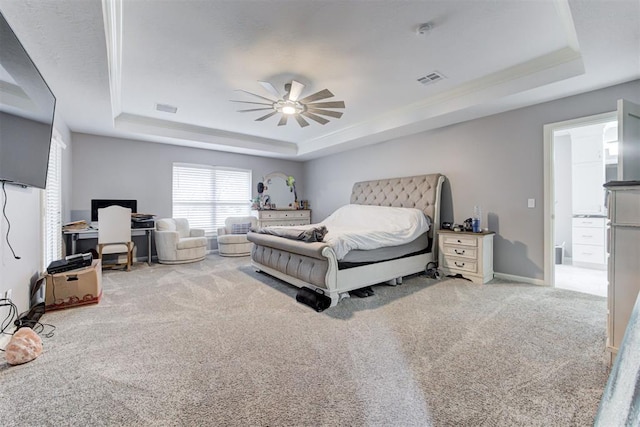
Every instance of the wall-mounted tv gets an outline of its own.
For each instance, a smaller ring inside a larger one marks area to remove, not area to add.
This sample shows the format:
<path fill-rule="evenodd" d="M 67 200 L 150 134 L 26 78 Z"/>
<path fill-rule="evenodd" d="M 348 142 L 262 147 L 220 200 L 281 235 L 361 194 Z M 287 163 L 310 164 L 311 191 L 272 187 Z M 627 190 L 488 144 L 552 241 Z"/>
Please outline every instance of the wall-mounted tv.
<path fill-rule="evenodd" d="M 35 187 L 45 189 L 56 99 L 33 62 L 4 17 L 0 12 L 0 181 L 19 185 Z"/>
<path fill-rule="evenodd" d="M 98 221 L 98 209 L 100 209 L 115 205 L 121 206 L 126 208 L 130 208 L 132 213 L 137 213 L 137 200 L 125 200 L 103 199 L 91 199 L 91 221 L 93 222 Z"/>

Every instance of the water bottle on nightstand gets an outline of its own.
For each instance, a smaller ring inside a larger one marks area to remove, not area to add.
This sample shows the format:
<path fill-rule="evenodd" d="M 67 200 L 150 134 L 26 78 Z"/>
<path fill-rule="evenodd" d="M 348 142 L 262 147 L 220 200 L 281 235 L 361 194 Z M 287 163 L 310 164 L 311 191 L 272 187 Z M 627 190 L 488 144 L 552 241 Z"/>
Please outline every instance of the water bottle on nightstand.
<path fill-rule="evenodd" d="M 479 205 L 474 206 L 474 207 L 472 219 L 472 232 L 477 233 L 481 232 L 481 209 Z"/>

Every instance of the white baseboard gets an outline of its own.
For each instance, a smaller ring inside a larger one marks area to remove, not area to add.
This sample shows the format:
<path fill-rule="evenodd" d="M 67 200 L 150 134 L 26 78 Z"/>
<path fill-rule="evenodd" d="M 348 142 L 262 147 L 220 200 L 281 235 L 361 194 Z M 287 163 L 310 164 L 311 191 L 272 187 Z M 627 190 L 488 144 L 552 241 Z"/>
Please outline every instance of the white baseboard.
<path fill-rule="evenodd" d="M 494 277 L 502 279 L 507 280 L 526 283 L 541 286 L 548 286 L 543 280 L 514 275 L 504 273 L 494 272 Z"/>

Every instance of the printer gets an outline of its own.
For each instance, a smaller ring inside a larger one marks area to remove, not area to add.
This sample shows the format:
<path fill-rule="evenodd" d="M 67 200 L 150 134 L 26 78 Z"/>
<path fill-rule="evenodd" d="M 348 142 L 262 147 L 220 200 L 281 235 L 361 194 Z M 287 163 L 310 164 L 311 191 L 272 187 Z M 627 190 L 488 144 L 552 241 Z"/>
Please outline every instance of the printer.
<path fill-rule="evenodd" d="M 131 229 L 151 228 L 155 228 L 154 215 L 148 214 L 132 213 L 131 216 Z"/>

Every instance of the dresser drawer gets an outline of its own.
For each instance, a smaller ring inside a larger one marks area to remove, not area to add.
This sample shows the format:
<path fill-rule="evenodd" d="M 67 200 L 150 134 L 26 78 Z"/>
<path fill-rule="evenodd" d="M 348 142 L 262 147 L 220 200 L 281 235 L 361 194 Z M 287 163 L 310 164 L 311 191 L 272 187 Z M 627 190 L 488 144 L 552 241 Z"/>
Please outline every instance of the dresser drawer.
<path fill-rule="evenodd" d="M 594 228 L 578 227 L 574 227 L 572 235 L 573 244 L 579 244 L 592 245 L 603 246 L 605 239 L 605 230 L 602 228 Z"/>
<path fill-rule="evenodd" d="M 310 218 L 310 211 L 300 210 L 295 210 L 279 211 L 276 210 L 272 211 L 260 211 L 260 219 L 264 220 L 273 219 L 279 219 L 302 218 Z"/>
<path fill-rule="evenodd" d="M 462 236 L 464 235 L 454 236 L 446 234 L 440 237 L 443 241 L 444 245 L 476 247 L 477 245 L 477 238 L 470 236 Z"/>
<path fill-rule="evenodd" d="M 288 219 L 283 219 L 264 220 L 260 222 L 262 227 L 279 226 L 301 226 L 310 224 L 308 219 L 301 218 L 295 219 L 297 218 L 292 218 Z"/>
<path fill-rule="evenodd" d="M 573 227 L 599 228 L 604 228 L 605 224 L 605 218 L 588 217 L 582 218 L 583 217 L 572 218 L 572 223 Z"/>
<path fill-rule="evenodd" d="M 634 225 L 640 225 L 640 190 L 629 190 L 625 191 L 618 191 L 616 195 L 616 208 L 615 208 L 613 221 L 617 224 Z"/>
<path fill-rule="evenodd" d="M 464 259 L 456 258 L 445 256 L 443 259 L 443 267 L 447 268 L 451 270 L 457 270 L 474 273 L 477 272 L 477 262 L 474 260 L 472 261 Z"/>
<path fill-rule="evenodd" d="M 574 262 L 581 262 L 597 264 L 605 264 L 605 253 L 604 246 L 584 245 L 579 244 L 575 244 L 571 246 L 573 251 L 572 258 Z"/>
<path fill-rule="evenodd" d="M 445 245 L 443 249 L 444 255 L 471 259 L 475 260 L 477 257 L 477 249 L 474 247 L 450 246 Z"/>

